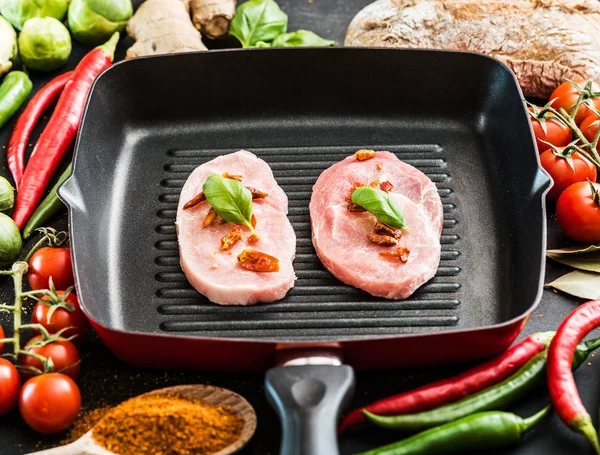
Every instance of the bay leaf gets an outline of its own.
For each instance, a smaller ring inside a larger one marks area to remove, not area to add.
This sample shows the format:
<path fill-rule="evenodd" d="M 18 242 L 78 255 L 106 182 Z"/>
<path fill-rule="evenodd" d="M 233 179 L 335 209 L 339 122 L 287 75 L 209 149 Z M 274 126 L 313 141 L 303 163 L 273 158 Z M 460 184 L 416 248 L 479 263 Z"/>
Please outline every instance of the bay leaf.
<path fill-rule="evenodd" d="M 560 277 L 552 282 L 546 285 L 555 289 L 580 298 L 589 300 L 600 299 L 600 274 L 580 271 L 574 271 Z"/>
<path fill-rule="evenodd" d="M 547 250 L 547 254 L 549 257 L 561 255 L 582 254 L 596 252 L 600 251 L 600 245 L 593 245 L 585 246 L 581 245 L 579 246 L 568 247 L 564 248 Z"/>
<path fill-rule="evenodd" d="M 560 263 L 578 269 L 598 273 L 600 273 L 600 250 L 598 252 L 574 255 L 570 254 L 564 255 L 559 254 L 559 255 L 548 254 L 548 257 Z"/>

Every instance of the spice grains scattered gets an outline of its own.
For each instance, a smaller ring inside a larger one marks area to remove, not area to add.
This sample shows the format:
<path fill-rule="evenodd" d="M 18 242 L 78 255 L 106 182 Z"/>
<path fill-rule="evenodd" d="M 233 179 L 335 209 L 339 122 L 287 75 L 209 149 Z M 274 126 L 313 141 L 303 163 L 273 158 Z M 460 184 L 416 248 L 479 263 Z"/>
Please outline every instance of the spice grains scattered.
<path fill-rule="evenodd" d="M 209 405 L 198 400 L 194 401 L 189 399 L 171 395 L 149 395 L 131 399 L 121 404 L 108 414 L 94 427 L 93 436 L 98 444 L 115 453 L 122 455 L 138 455 L 142 454 L 165 455 L 205 455 L 214 454 L 237 440 L 241 433 L 244 421 L 231 407 Z"/>

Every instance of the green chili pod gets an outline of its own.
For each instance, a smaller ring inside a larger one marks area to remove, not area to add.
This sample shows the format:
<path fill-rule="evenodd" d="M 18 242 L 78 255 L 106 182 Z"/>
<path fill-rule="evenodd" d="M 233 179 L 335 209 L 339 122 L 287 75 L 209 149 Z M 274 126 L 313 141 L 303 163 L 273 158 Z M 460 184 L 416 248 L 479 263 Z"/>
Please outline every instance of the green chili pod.
<path fill-rule="evenodd" d="M 27 240 L 36 229 L 45 225 L 47 221 L 51 219 L 54 215 L 64 207 L 64 205 L 57 196 L 57 188 L 68 178 L 71 173 L 72 164 L 70 163 L 44 200 L 40 204 L 29 219 L 23 231 L 23 237 Z"/>
<path fill-rule="evenodd" d="M 495 411 L 474 414 L 438 427 L 430 429 L 398 442 L 386 445 L 357 455 L 411 455 L 415 454 L 440 455 L 476 450 L 483 451 L 517 443 L 527 431 L 531 429 L 548 414 L 551 408 L 547 407 L 528 419 L 523 419 L 515 414 Z"/>
<path fill-rule="evenodd" d="M 366 417 L 377 425 L 386 428 L 407 431 L 419 431 L 441 425 L 464 417 L 474 413 L 504 408 L 517 400 L 537 385 L 542 383 L 545 378 L 545 371 L 547 351 L 545 350 L 535 356 L 517 372 L 505 380 L 496 385 L 452 403 L 431 410 L 418 413 L 393 416 L 380 416 L 363 411 Z"/>
<path fill-rule="evenodd" d="M 32 89 L 32 83 L 29 77 L 26 73 L 19 71 L 11 71 L 4 79 L 0 87 L 0 127 L 1 129 L 17 111 L 25 101 Z"/>

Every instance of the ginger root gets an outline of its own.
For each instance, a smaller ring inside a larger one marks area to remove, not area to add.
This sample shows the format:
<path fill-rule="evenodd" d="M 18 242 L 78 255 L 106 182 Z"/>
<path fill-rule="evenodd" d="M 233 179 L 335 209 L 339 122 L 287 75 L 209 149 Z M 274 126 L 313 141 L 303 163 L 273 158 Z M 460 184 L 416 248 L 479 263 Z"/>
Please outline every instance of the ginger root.
<path fill-rule="evenodd" d="M 134 45 L 128 49 L 126 55 L 127 59 L 141 56 L 207 50 L 201 39 L 201 34 L 192 24 L 189 13 L 189 0 L 145 0 L 140 6 L 127 25 L 127 31 L 130 37 L 136 41 Z"/>
<path fill-rule="evenodd" d="M 195 27 L 202 32 L 203 35 L 209 38 L 217 38 L 225 35 L 228 31 L 236 9 L 236 0 L 191 0 L 190 3 L 192 14 L 192 20 Z"/>

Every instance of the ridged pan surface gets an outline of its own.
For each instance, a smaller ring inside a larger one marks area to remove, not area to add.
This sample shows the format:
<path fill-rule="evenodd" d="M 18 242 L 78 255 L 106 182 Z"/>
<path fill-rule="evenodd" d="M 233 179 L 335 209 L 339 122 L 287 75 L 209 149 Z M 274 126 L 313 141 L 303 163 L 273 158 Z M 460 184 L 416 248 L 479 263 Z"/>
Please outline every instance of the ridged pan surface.
<path fill-rule="evenodd" d="M 214 52 L 143 59 L 117 64 L 97 79 L 80 132 L 73 176 L 60 191 L 71 210 L 71 230 L 79 296 L 86 312 L 98 323 L 116 330 L 169 335 L 278 341 L 326 341 L 471 329 L 504 324 L 528 312 L 538 303 L 542 281 L 545 229 L 543 194 L 549 179 L 538 169 L 538 162 L 521 96 L 511 72 L 494 60 L 474 54 L 412 50 L 306 49 Z M 313 185 L 322 171 L 360 148 L 388 150 L 428 175 L 438 188 L 444 207 L 441 262 L 435 277 L 405 301 L 378 299 L 338 281 L 321 265 L 312 246 L 308 205 Z M 248 307 L 225 307 L 212 304 L 189 285 L 179 265 L 175 218 L 180 191 L 191 171 L 204 162 L 239 149 L 250 150 L 268 163 L 289 199 L 289 217 L 297 234 L 296 284 L 283 301 Z"/>

